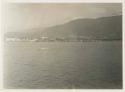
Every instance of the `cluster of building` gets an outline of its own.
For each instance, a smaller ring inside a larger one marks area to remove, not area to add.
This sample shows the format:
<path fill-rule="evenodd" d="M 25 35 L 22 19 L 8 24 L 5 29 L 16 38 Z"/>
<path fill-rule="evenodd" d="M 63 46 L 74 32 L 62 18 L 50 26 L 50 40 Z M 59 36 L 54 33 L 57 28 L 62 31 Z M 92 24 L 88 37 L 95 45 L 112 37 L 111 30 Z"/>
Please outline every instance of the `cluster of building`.
<path fill-rule="evenodd" d="M 77 37 L 47 37 L 43 36 L 41 37 L 32 38 L 30 37 L 31 38 L 25 37 L 17 37 L 19 38 L 15 37 L 7 37 L 6 36 L 5 41 L 10 42 L 18 42 L 20 41 L 25 42 L 23 41 L 28 42 L 79 42 L 92 41 L 105 40 L 109 40 L 107 38 L 99 39 L 94 39 L 90 37 L 85 37 L 81 36 Z"/>

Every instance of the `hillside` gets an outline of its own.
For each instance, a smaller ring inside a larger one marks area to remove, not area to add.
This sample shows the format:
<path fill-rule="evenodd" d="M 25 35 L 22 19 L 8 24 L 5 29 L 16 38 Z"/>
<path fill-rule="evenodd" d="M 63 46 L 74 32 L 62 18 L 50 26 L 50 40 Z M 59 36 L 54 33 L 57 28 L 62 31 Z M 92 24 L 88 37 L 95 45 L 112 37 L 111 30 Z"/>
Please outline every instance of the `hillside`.
<path fill-rule="evenodd" d="M 100 39 L 105 37 L 109 39 L 118 39 L 116 38 L 121 39 L 122 37 L 122 16 L 114 16 L 110 17 L 107 17 L 95 19 L 80 19 L 74 20 L 62 25 L 58 25 L 53 27 L 48 28 L 44 31 L 45 32 L 40 34 L 52 37 L 62 37 L 77 36 L 91 37 L 91 39 L 96 39 L 94 38 Z"/>
<path fill-rule="evenodd" d="M 35 32 L 20 32 L 22 33 L 14 32 L 10 32 L 5 34 L 5 37 L 10 37 L 8 38 L 13 37 L 20 38 L 25 37 L 25 38 L 29 37 L 31 38 L 35 38 L 39 39 L 41 37 L 47 37 L 51 39 L 52 38 L 74 38 L 91 39 L 98 39 L 96 40 L 103 39 L 122 39 L 122 17 L 120 14 L 119 16 L 115 16 L 105 17 L 94 19 L 81 19 L 73 20 L 69 22 L 64 24 L 58 25 L 51 27 L 49 27 L 45 29 L 44 30 L 40 28 L 35 29 L 31 29 Z"/>

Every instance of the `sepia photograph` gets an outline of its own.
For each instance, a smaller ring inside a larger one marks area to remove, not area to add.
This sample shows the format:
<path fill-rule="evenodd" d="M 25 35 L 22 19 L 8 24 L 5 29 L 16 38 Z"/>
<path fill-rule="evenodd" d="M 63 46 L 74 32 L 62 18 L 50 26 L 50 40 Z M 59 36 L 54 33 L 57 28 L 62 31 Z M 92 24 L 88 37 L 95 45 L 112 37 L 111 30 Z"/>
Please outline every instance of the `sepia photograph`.
<path fill-rule="evenodd" d="M 3 76 L 4 88 L 7 89 L 123 89 L 122 69 L 122 3 L 6 3 L 4 6 L 4 59 L 3 68 L 4 72 Z"/>

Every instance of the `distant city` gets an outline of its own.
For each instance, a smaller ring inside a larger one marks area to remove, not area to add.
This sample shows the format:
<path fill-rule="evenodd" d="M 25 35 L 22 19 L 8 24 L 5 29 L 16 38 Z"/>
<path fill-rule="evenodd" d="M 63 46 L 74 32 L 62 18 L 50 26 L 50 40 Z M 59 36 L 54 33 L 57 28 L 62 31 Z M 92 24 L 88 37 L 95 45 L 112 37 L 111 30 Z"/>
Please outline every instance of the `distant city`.
<path fill-rule="evenodd" d="M 84 37 L 76 37 L 62 38 L 51 38 L 47 37 L 33 38 L 23 37 L 21 38 L 5 38 L 5 41 L 9 42 L 7 41 L 12 42 L 16 42 L 20 41 L 25 42 L 81 42 L 94 41 L 109 41 L 120 40 L 122 39 L 109 39 L 105 37 L 100 39 L 91 39 L 91 36 L 90 38 Z"/>

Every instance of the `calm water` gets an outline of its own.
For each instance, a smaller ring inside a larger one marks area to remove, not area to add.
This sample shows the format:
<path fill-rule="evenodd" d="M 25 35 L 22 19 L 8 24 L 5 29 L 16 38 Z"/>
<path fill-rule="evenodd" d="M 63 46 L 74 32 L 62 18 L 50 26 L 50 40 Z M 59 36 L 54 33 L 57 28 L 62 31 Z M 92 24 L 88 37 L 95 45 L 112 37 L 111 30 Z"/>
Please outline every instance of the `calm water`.
<path fill-rule="evenodd" d="M 40 88 L 38 89 L 45 88 L 49 89 L 52 88 L 75 88 L 86 89 L 93 88 L 91 89 L 100 88 L 122 88 L 122 42 L 120 41 L 107 41 L 102 42 L 80 42 L 60 42 L 62 43 L 56 42 L 51 43 L 43 42 L 11 42 L 5 43 L 5 52 L 4 59 L 5 57 L 4 70 L 4 82 L 5 88 Z"/>

